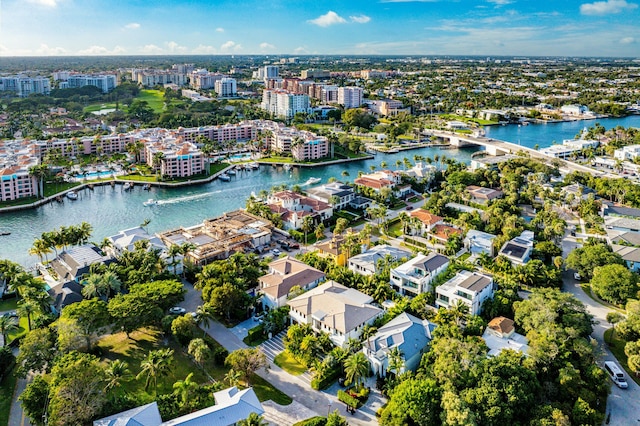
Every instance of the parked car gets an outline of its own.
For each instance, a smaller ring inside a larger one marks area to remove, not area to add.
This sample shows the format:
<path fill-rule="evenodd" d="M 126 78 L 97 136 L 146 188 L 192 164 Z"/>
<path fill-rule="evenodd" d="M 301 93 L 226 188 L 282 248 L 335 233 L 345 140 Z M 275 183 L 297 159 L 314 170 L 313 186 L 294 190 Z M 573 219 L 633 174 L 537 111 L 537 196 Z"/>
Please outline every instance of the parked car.
<path fill-rule="evenodd" d="M 290 242 L 289 245 L 290 248 L 295 249 L 299 249 L 300 247 L 300 245 L 296 242 Z"/>
<path fill-rule="evenodd" d="M 573 275 L 574 279 L 577 281 L 581 281 L 582 279 L 581 275 L 577 272 L 576 271 Z"/>
<path fill-rule="evenodd" d="M 272 250 L 273 255 L 275 256 L 279 256 L 281 255 L 281 251 L 278 249 L 276 248 Z"/>
<path fill-rule="evenodd" d="M 169 313 L 175 315 L 182 315 L 186 313 L 186 309 L 181 307 L 176 306 L 169 309 Z"/>
<path fill-rule="evenodd" d="M 412 210 L 413 208 L 414 207 L 410 205 L 406 207 L 406 210 Z"/>

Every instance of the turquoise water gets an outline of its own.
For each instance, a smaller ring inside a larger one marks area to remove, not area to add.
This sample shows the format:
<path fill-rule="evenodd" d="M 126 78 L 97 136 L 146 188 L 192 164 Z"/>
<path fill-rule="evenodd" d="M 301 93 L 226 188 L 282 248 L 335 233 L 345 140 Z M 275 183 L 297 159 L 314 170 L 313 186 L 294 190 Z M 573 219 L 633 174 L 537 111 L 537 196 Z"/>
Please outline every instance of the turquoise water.
<path fill-rule="evenodd" d="M 291 186 L 304 183 L 311 177 L 318 177 L 325 183 L 331 176 L 342 180 L 342 172 L 347 171 L 350 175 L 345 179 L 353 181 L 360 171 L 369 172 L 372 165 L 379 169 L 383 160 L 389 168 L 395 168 L 396 161 L 407 157 L 413 162 L 413 155 L 431 156 L 443 155 L 468 163 L 475 149 L 443 150 L 436 148 L 424 148 L 392 154 L 378 154 L 375 159 L 315 168 L 294 168 L 291 172 L 269 166 L 262 166 L 259 171 L 243 171 L 232 177 L 230 182 L 214 181 L 204 185 L 171 189 L 154 188 L 150 191 L 143 191 L 140 184 L 128 192 L 123 191 L 121 186 L 100 186 L 91 191 L 87 189 L 79 192 L 77 202 L 65 199 L 63 203 L 51 203 L 40 208 L 18 212 L 0 214 L 0 232 L 10 231 L 12 235 L 0 236 L 0 258 L 7 258 L 28 266 L 38 260 L 27 253 L 35 238 L 45 231 L 86 221 L 94 226 L 93 241 L 98 241 L 121 230 L 140 225 L 146 219 L 150 219 L 149 232 L 158 232 L 177 227 L 195 225 L 201 221 L 244 206 L 251 193 L 283 184 Z M 487 128 L 487 136 L 532 147 L 537 144 L 541 147 L 549 146 L 553 140 L 560 142 L 564 139 L 573 138 L 584 126 L 594 125 L 595 121 L 519 126 L 496 126 Z M 640 127 L 640 115 L 625 118 L 597 120 L 604 126 L 610 128 L 618 125 Z M 146 207 L 142 203 L 150 198 L 159 200 L 159 205 Z"/>
<path fill-rule="evenodd" d="M 111 177 L 112 173 L 111 171 L 102 171 L 100 172 L 90 172 L 85 175 L 81 174 L 76 174 L 73 178 L 79 179 L 83 179 L 86 177 L 88 180 L 100 178 L 106 178 Z"/>

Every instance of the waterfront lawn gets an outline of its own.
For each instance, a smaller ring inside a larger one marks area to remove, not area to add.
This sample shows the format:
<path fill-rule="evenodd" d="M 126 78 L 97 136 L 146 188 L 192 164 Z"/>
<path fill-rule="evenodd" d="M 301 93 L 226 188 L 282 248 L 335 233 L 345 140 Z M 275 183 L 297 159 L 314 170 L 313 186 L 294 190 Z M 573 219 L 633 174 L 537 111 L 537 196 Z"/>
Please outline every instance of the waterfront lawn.
<path fill-rule="evenodd" d="M 209 171 L 210 175 L 217 173 L 221 171 L 230 166 L 230 164 L 226 163 L 211 163 L 209 166 Z"/>
<path fill-rule="evenodd" d="M 44 196 L 49 197 L 57 194 L 64 191 L 71 189 L 80 185 L 80 183 L 76 182 L 71 182 L 51 183 L 45 182 L 44 187 Z"/>
<path fill-rule="evenodd" d="M 306 367 L 298 362 L 288 350 L 284 350 L 284 351 L 278 354 L 274 359 L 274 363 L 290 374 L 296 376 L 303 374 L 307 369 Z"/>
<path fill-rule="evenodd" d="M 18 298 L 16 297 L 13 298 L 1 301 L 0 302 L 0 312 L 11 311 L 16 310 L 17 306 Z"/>
<path fill-rule="evenodd" d="M 604 332 L 604 339 L 607 345 L 618 362 L 618 363 L 636 383 L 640 385 L 640 377 L 637 377 L 634 373 L 628 366 L 628 361 L 627 356 L 624 351 L 624 348 L 627 342 L 623 339 L 619 338 L 617 333 L 612 336 L 614 329 L 610 328 Z"/>
<path fill-rule="evenodd" d="M 29 196 L 31 197 L 26 197 L 15 200 L 0 201 L 0 208 L 17 206 L 30 204 L 35 202 L 38 201 L 38 198 L 34 196 Z"/>
<path fill-rule="evenodd" d="M 14 368 L 12 366 L 6 373 L 0 383 L 0 425 L 9 425 L 9 416 L 11 403 L 13 398 L 13 394 L 16 386 L 17 379 Z"/>

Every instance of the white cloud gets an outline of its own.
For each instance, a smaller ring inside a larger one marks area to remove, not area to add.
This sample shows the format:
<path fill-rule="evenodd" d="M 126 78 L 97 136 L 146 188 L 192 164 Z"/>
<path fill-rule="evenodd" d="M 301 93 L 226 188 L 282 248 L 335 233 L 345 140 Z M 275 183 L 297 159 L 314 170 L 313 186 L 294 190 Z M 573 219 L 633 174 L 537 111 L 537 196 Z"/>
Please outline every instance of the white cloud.
<path fill-rule="evenodd" d="M 48 7 L 55 7 L 59 4 L 60 0 L 26 0 L 30 3 Z"/>
<path fill-rule="evenodd" d="M 127 24 L 124 27 L 124 29 L 133 30 L 139 29 L 142 26 L 138 23 L 134 22 Z"/>
<path fill-rule="evenodd" d="M 165 43 L 169 52 L 174 53 L 184 53 L 188 50 L 185 46 L 181 46 L 177 43 L 173 41 L 171 41 Z"/>
<path fill-rule="evenodd" d="M 164 52 L 163 49 L 158 46 L 153 44 L 148 44 L 150 45 L 146 45 L 141 49 L 141 53 L 146 54 L 161 54 Z"/>
<path fill-rule="evenodd" d="M 275 49 L 275 46 L 272 44 L 265 42 L 264 42 L 259 45 L 260 49 L 265 50 L 271 50 Z"/>
<path fill-rule="evenodd" d="M 304 54 L 309 53 L 309 52 L 306 47 L 300 46 L 296 48 L 295 48 L 293 52 L 296 54 Z"/>
<path fill-rule="evenodd" d="M 625 37 L 620 40 L 621 45 L 622 44 L 631 44 L 635 43 L 635 39 L 632 37 Z"/>
<path fill-rule="evenodd" d="M 336 24 L 343 24 L 347 22 L 343 17 L 332 11 L 328 11 L 326 14 L 322 15 L 315 19 L 306 21 L 312 24 L 317 25 L 321 27 L 327 27 Z"/>
<path fill-rule="evenodd" d="M 358 23 L 362 24 L 367 23 L 372 19 L 368 16 L 364 15 L 359 15 L 355 16 L 351 16 L 349 17 L 352 22 Z"/>
<path fill-rule="evenodd" d="M 514 0 L 486 0 L 490 3 L 492 3 L 498 6 L 506 5 L 514 3 Z"/>
<path fill-rule="evenodd" d="M 79 50 L 76 54 L 89 56 L 108 55 L 116 55 L 125 53 L 127 50 L 120 46 L 116 46 L 112 51 L 103 46 L 93 45 L 86 49 Z"/>
<path fill-rule="evenodd" d="M 224 52 L 231 51 L 231 50 L 236 51 L 242 50 L 242 46 L 230 40 L 221 45 L 220 50 Z"/>
<path fill-rule="evenodd" d="M 61 47 L 50 47 L 46 44 L 42 44 L 34 51 L 37 55 L 48 56 L 62 55 L 67 54 L 67 50 Z"/>
<path fill-rule="evenodd" d="M 197 54 L 212 54 L 216 53 L 216 48 L 212 46 L 199 44 L 199 46 L 194 49 L 192 53 Z"/>
<path fill-rule="evenodd" d="M 629 3 L 625 0 L 608 0 L 606 1 L 597 1 L 593 3 L 585 3 L 580 6 L 580 12 L 584 15 L 600 15 L 617 14 L 627 10 L 637 9 L 638 5 L 634 3 Z"/>
<path fill-rule="evenodd" d="M 219 27 L 214 31 L 222 33 L 225 31 L 224 28 L 220 27 Z"/>

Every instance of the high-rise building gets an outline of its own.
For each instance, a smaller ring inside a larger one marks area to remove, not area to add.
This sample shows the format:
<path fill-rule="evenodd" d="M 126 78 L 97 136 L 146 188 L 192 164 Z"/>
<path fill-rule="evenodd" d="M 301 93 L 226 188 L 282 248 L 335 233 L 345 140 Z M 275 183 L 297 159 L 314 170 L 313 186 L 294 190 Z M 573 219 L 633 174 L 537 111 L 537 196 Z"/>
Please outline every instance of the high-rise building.
<path fill-rule="evenodd" d="M 263 101 L 261 105 L 261 108 L 273 114 L 286 118 L 293 118 L 296 113 L 300 112 L 309 113 L 310 105 L 309 96 L 305 94 L 293 93 L 283 90 L 275 90 L 265 89 L 263 92 Z"/>
<path fill-rule="evenodd" d="M 237 92 L 237 84 L 235 79 L 226 77 L 215 82 L 215 91 L 218 97 L 231 97 L 236 96 Z"/>
<path fill-rule="evenodd" d="M 0 77 L 0 91 L 8 91 L 15 92 L 20 97 L 26 97 L 33 93 L 40 94 L 49 95 L 51 88 L 49 79 L 45 77 L 10 76 L 5 77 Z"/>
<path fill-rule="evenodd" d="M 362 105 L 363 93 L 363 89 L 359 87 L 339 87 L 337 95 L 339 104 L 343 105 L 345 109 L 356 108 L 360 107 Z"/>
<path fill-rule="evenodd" d="M 210 72 L 205 69 L 199 69 L 190 73 L 190 83 L 194 88 L 198 90 L 215 89 L 215 85 L 217 81 L 221 80 L 228 77 L 227 75 L 223 74 Z"/>
<path fill-rule="evenodd" d="M 78 88 L 86 86 L 94 86 L 99 88 L 104 93 L 108 93 L 116 87 L 117 83 L 116 75 L 111 74 L 99 75 L 72 74 L 67 76 L 66 83 L 60 83 L 60 88 Z"/>

